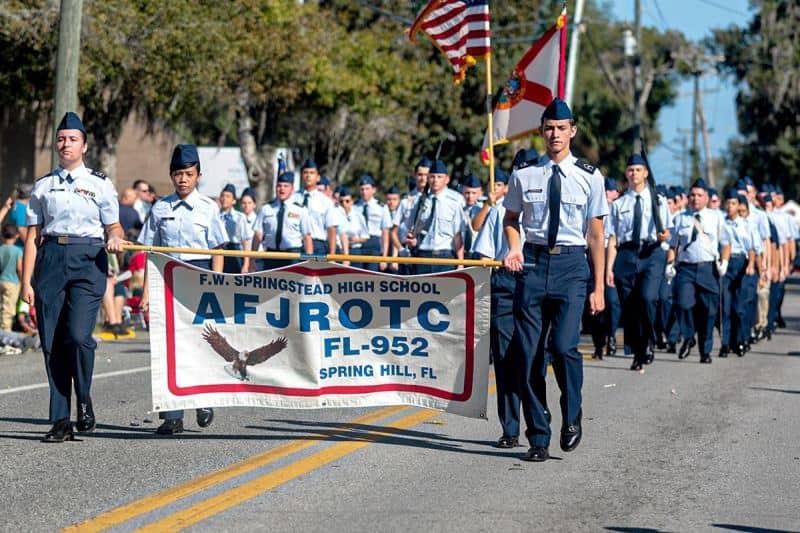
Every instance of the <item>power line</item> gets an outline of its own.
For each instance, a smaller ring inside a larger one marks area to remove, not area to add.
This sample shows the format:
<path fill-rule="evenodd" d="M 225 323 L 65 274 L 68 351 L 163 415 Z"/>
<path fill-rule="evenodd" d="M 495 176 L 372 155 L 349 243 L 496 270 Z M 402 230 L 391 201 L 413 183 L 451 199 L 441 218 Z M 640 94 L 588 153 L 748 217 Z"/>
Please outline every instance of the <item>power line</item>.
<path fill-rule="evenodd" d="M 669 25 L 661 9 L 659 2 L 659 0 L 653 0 L 654 5 L 657 12 L 665 27 L 669 27 Z"/>
<path fill-rule="evenodd" d="M 744 16 L 746 17 L 749 16 L 748 13 L 743 12 L 729 7 L 723 4 L 720 4 L 711 0 L 698 0 L 701 2 L 706 4 L 728 12 Z"/>

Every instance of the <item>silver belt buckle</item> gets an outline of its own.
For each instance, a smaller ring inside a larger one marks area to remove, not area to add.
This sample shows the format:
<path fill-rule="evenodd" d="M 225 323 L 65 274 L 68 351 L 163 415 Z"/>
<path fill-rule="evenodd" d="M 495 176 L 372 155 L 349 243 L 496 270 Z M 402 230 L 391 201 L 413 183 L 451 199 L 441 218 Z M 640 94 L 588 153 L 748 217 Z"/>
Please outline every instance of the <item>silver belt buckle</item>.
<path fill-rule="evenodd" d="M 561 253 L 561 247 L 559 246 L 555 246 L 553 247 L 548 249 L 548 254 L 551 255 L 560 255 Z"/>
<path fill-rule="evenodd" d="M 58 244 L 66 245 L 69 244 L 69 236 L 58 236 L 57 239 Z"/>

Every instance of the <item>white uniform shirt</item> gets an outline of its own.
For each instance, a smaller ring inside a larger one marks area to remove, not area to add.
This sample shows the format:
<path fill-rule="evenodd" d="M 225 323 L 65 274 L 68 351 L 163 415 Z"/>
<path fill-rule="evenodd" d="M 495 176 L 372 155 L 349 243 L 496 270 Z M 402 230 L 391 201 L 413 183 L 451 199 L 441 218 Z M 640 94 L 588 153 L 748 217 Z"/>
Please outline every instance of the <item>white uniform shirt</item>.
<path fill-rule="evenodd" d="M 41 225 L 41 235 L 104 238 L 104 226 L 119 222 L 119 206 L 116 189 L 109 179 L 102 173 L 88 169 L 82 165 L 70 172 L 60 168 L 37 180 L 32 190 L 26 213 L 26 222 L 28 226 Z"/>
<path fill-rule="evenodd" d="M 718 257 L 720 247 L 729 244 L 728 234 L 723 229 L 723 219 L 719 212 L 715 210 L 705 208 L 698 212 L 688 210 L 676 216 L 670 242 L 671 247 L 679 249 L 678 262 L 698 263 L 713 261 Z M 695 220 L 700 226 L 702 233 L 698 230 L 693 242 L 692 236 L 696 229 Z M 698 214 L 700 218 L 699 222 L 695 218 Z"/>
<path fill-rule="evenodd" d="M 498 260 L 503 260 L 508 253 L 509 249 L 503 226 L 503 219 L 505 215 L 506 209 L 501 200 L 496 202 L 489 210 L 484 223 L 474 240 L 473 246 L 471 251 L 486 257 Z"/>
<path fill-rule="evenodd" d="M 228 241 L 232 243 L 240 244 L 244 241 L 248 241 L 252 239 L 253 235 L 253 231 L 251 225 L 247 222 L 246 217 L 243 213 L 234 209 L 226 211 L 220 211 L 219 217 L 226 229 L 228 237 Z"/>
<path fill-rule="evenodd" d="M 436 251 L 453 250 L 454 246 L 453 239 L 461 232 L 464 222 L 463 211 L 460 205 L 448 196 L 445 189 L 437 195 L 432 195 L 424 203 L 422 211 L 419 215 L 420 227 L 427 230 L 425 236 L 417 244 L 418 250 L 429 251 Z M 400 227 L 399 234 L 401 242 L 405 242 L 407 234 L 413 230 L 418 205 L 424 195 L 417 195 L 413 206 L 407 210 Z M 434 207 L 433 198 L 437 198 L 434 211 Z"/>
<path fill-rule="evenodd" d="M 369 236 L 374 237 L 380 237 L 384 229 L 390 229 L 392 226 L 392 218 L 388 208 L 383 204 L 379 203 L 374 197 L 366 205 L 367 216 L 364 218 L 365 202 L 361 200 L 355 204 L 354 209 L 357 209 L 362 214 L 362 218 L 366 219 L 369 230 Z"/>
<path fill-rule="evenodd" d="M 330 227 L 336 227 L 342 222 L 335 208 L 334 202 L 322 192 L 316 189 L 312 191 L 298 191 L 294 193 L 290 200 L 302 206 L 307 207 L 309 216 L 310 226 L 311 239 L 327 241 L 327 229 Z M 307 196 L 307 201 L 303 201 Z"/>
<path fill-rule="evenodd" d="M 617 237 L 618 244 L 626 243 L 633 240 L 633 228 L 636 200 L 637 195 L 641 197 L 642 219 L 640 235 L 640 242 L 649 241 L 655 242 L 657 238 L 657 231 L 652 212 L 652 199 L 650 188 L 646 186 L 639 194 L 630 189 L 613 203 L 610 210 L 610 234 Z M 659 214 L 664 228 L 668 228 L 669 217 L 668 208 L 663 197 L 659 196 Z"/>
<path fill-rule="evenodd" d="M 339 215 L 343 223 L 339 225 L 337 235 L 347 235 L 349 239 L 356 238 L 369 238 L 370 234 L 365 220 L 360 209 L 352 208 L 348 215 L 343 208 L 339 207 Z M 352 250 L 361 248 L 363 243 L 356 243 L 350 242 L 349 247 Z"/>
<path fill-rule="evenodd" d="M 731 246 L 731 256 L 736 255 L 747 255 L 750 250 L 756 250 L 753 240 L 754 234 L 746 219 L 737 216 L 736 218 L 732 219 L 726 217 L 724 220 L 724 229 L 728 236 L 728 240 Z"/>
<path fill-rule="evenodd" d="M 258 209 L 256 209 L 248 215 L 249 214 L 244 214 L 247 222 L 253 231 L 257 230 L 256 229 L 256 220 L 258 216 Z"/>
<path fill-rule="evenodd" d="M 269 203 L 264 205 L 258 212 L 255 224 L 255 232 L 260 234 L 261 242 L 259 246 L 261 250 L 276 249 L 285 250 L 291 248 L 302 248 L 304 236 L 310 234 L 310 218 L 307 209 L 290 200 L 285 201 L 283 219 L 283 225 L 281 229 L 281 242 L 276 244 L 278 221 L 278 215 L 280 211 L 280 200 L 276 198 Z"/>
<path fill-rule="evenodd" d="M 564 246 L 586 246 L 585 236 L 590 218 L 607 216 L 609 209 L 605 196 L 604 177 L 595 167 L 579 160 L 570 153 L 559 165 L 563 173 L 561 187 L 560 224 L 555 245 Z M 548 187 L 553 171 L 553 162 L 545 155 L 536 160 L 522 165 L 512 173 L 504 203 L 507 210 L 522 213 L 521 232 L 525 242 L 547 246 L 549 217 L 548 196 Z"/>
<path fill-rule="evenodd" d="M 216 248 L 228 242 L 227 232 L 219 216 L 219 209 L 214 201 L 195 190 L 183 200 L 174 193 L 159 200 L 154 204 L 138 238 L 138 242 L 144 245 L 206 249 Z M 182 260 L 210 259 L 211 255 L 183 254 L 173 253 L 169 255 Z"/>
<path fill-rule="evenodd" d="M 750 221 L 757 229 L 760 235 L 762 241 L 770 238 L 769 221 L 766 212 L 759 207 L 752 203 L 749 203 L 749 210 L 750 214 L 749 217 Z"/>

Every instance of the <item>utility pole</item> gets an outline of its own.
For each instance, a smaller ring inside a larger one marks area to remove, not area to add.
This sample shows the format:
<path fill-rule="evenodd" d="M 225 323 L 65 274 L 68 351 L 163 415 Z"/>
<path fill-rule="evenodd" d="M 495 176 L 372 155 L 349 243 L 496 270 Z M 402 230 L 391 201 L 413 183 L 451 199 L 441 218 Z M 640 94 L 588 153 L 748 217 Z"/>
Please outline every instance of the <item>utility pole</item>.
<path fill-rule="evenodd" d="M 633 102 L 633 130 L 632 128 L 634 153 L 639 153 L 642 151 L 641 140 L 641 128 L 640 101 L 642 93 L 641 66 L 641 0 L 634 0 L 634 29 L 635 51 L 632 64 L 633 68 L 634 95 Z"/>
<path fill-rule="evenodd" d="M 56 87 L 53 124 L 57 125 L 67 111 L 77 111 L 78 103 L 78 74 L 80 54 L 80 38 L 83 0 L 61 0 L 60 7 L 59 36 L 56 69 Z M 52 169 L 58 165 L 58 158 L 54 148 L 52 154 Z"/>
<path fill-rule="evenodd" d="M 579 57 L 580 38 L 580 34 L 582 30 L 582 17 L 584 5 L 584 0 L 576 0 L 575 10 L 575 14 L 573 30 L 570 40 L 570 46 L 569 51 L 566 84 L 565 97 L 567 105 L 571 108 L 573 100 L 578 57 Z"/>

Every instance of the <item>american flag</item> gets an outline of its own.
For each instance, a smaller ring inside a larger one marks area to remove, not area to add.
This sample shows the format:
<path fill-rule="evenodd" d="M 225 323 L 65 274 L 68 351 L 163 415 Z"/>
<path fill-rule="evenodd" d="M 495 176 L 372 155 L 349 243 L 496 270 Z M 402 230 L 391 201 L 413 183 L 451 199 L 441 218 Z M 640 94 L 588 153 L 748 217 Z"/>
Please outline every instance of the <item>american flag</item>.
<path fill-rule="evenodd" d="M 421 30 L 431 38 L 436 46 L 443 52 L 454 69 L 456 82 L 463 80 L 468 67 L 474 65 L 476 59 L 487 57 L 490 50 L 489 0 L 431 0 L 420 12 L 409 31 L 409 38 L 415 43 L 415 33 Z"/>

